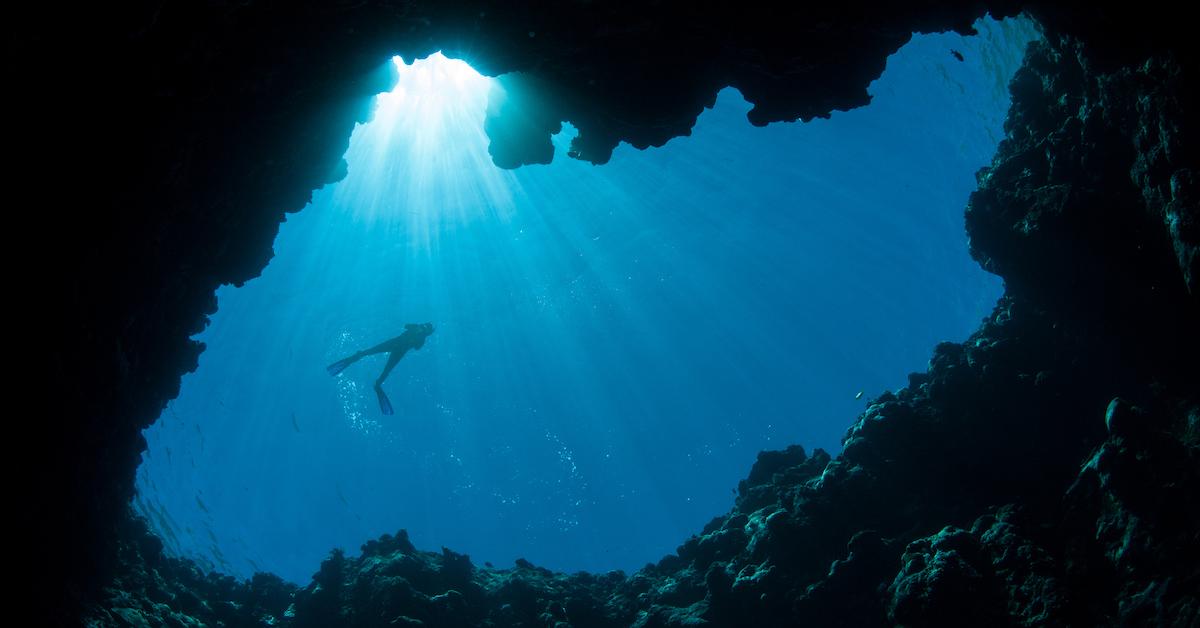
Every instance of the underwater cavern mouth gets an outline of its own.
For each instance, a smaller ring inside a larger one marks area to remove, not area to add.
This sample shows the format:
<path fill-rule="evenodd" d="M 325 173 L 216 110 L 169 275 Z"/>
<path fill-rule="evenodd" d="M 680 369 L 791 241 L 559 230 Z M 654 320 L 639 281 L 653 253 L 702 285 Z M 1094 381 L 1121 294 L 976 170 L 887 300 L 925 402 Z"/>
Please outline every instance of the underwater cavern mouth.
<path fill-rule="evenodd" d="M 638 581 L 562 581 L 573 592 L 565 599 L 534 569 L 502 575 L 509 605 L 488 603 L 491 586 L 450 554 L 427 560 L 398 541 L 372 545 L 372 565 L 400 570 L 414 590 L 354 576 L 368 563 L 330 561 L 291 623 L 357 624 L 419 618 L 425 623 L 537 622 L 538 614 L 600 624 L 676 624 L 691 618 L 731 626 L 731 618 L 921 624 L 965 615 L 986 624 L 1050 619 L 1075 624 L 1186 624 L 1194 614 L 1194 559 L 1185 540 L 1194 528 L 1195 365 L 1184 357 L 1195 347 L 1195 213 L 1190 180 L 1193 54 L 1180 25 L 1162 21 L 1154 11 L 1087 10 L 1027 4 L 1050 34 L 1016 80 L 1008 138 L 967 211 L 975 256 L 1006 279 L 1008 295 L 994 318 L 967 344 L 939 347 L 928 375 L 915 377 L 906 393 L 876 402 L 853 433 L 841 461 L 827 465 L 771 456 L 752 473 L 734 517 Z M 884 12 L 828 10 L 814 36 L 784 43 L 813 20 L 754 20 L 754 10 L 676 20 L 672 6 L 623 15 L 580 5 L 545 13 L 467 10 L 373 4 L 330 11 L 301 8 L 282 21 L 272 6 L 185 7 L 88 15 L 86 30 L 35 12 L 13 42 L 21 93 L 53 93 L 65 57 L 61 37 L 94 48 L 98 63 L 75 83 L 85 93 L 114 94 L 93 108 L 108 124 L 87 124 L 62 114 L 63 125 L 15 129 L 32 164 L 62 163 L 56 147 L 72 146 L 74 160 L 91 164 L 66 188 L 42 169 L 20 173 L 65 213 L 21 216 L 31 234 L 53 234 L 28 293 L 39 306 L 37 366 L 53 376 L 34 388 L 56 402 L 49 421 L 21 424 L 22 442 L 42 444 L 44 472 L 32 479 L 23 511 L 38 586 L 32 605 L 66 623 L 83 604 L 98 603 L 100 618 L 130 617 L 174 613 L 217 613 L 225 624 L 281 616 L 276 595 L 247 604 L 251 590 L 194 578 L 159 555 L 124 519 L 141 430 L 176 391 L 179 374 L 194 365 L 196 348 L 187 342 L 218 283 L 244 281 L 264 265 L 281 207 L 294 208 L 337 167 L 338 144 L 361 111 L 346 95 L 378 92 L 357 74 L 393 48 L 387 38 L 453 41 L 475 23 L 474 53 L 509 67 L 534 67 L 564 94 L 558 105 L 580 119 L 581 154 L 599 160 L 612 136 L 650 145 L 689 127 L 687 110 L 727 81 L 755 101 L 758 121 L 805 115 L 855 103 L 855 89 L 908 32 L 968 25 L 982 9 L 923 7 Z M 603 72 L 630 60 L 594 43 L 616 39 L 628 50 L 722 50 L 666 77 Z M 74 102 L 21 100 L 19 113 L 30 120 L 72 112 Z M 788 60 L 816 69 L 835 57 L 843 72 L 797 80 Z M 182 586 L 215 601 L 239 600 L 238 605 L 189 605 Z M 1026 566 L 1003 562 L 1005 547 L 1041 557 Z M 621 125 L 587 124 L 588 113 L 608 108 Z M 572 100 L 591 81 L 612 89 Z M 96 596 L 105 581 L 125 592 L 119 598 Z M 605 93 L 645 95 L 623 103 Z M 575 69 L 578 81 L 555 71 Z"/>
<path fill-rule="evenodd" d="M 602 168 L 565 158 L 572 130 L 555 137 L 556 162 L 506 171 L 494 167 L 483 131 L 492 82 L 439 55 L 399 67 L 400 79 L 350 141 L 347 176 L 283 225 L 268 268 L 243 288 L 221 290 L 197 370 L 147 436 L 135 503 L 173 553 L 242 578 L 263 570 L 305 583 L 330 550 L 405 528 L 416 547 L 448 547 L 502 567 L 520 558 L 557 571 L 633 571 L 664 556 L 732 505 L 732 493 L 759 451 L 793 443 L 837 453 L 847 423 L 877 391 L 902 387 L 904 373 L 924 368 L 931 345 L 968 336 L 999 297 L 999 285 L 968 258 L 960 214 L 978 169 L 992 156 L 1008 104 L 1007 83 L 1033 33 L 1028 22 L 982 22 L 979 36 L 919 36 L 890 58 L 871 107 L 800 125 L 755 129 L 744 122 L 748 106 L 734 90 L 723 91 L 688 136 L 649 152 L 621 146 Z M 369 359 L 332 379 L 319 366 L 393 334 L 408 320 L 433 320 L 439 329 L 426 348 L 403 358 L 387 387 L 398 415 L 381 416 L 370 387 L 385 359 Z"/>

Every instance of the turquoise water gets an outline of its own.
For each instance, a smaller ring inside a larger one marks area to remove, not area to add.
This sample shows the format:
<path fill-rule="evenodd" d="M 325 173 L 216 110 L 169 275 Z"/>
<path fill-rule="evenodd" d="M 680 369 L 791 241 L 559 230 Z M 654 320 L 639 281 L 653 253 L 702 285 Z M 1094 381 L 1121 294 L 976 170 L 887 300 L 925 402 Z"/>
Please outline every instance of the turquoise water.
<path fill-rule="evenodd" d="M 749 105 L 727 88 L 689 136 L 648 152 L 621 146 L 601 168 L 564 157 L 573 129 L 556 136 L 554 163 L 505 171 L 491 165 L 482 128 L 490 80 L 440 55 L 401 68 L 398 89 L 381 97 L 375 118 L 351 136 L 346 179 L 313 193 L 312 203 L 282 225 L 270 266 L 242 288 L 222 287 L 197 372 L 184 378 L 181 394 L 150 430 L 135 503 L 175 553 L 240 577 L 265 569 L 304 583 L 333 546 L 355 551 L 363 541 L 404 528 L 421 549 L 447 547 L 505 567 L 518 557 L 558 570 L 633 570 L 662 556 L 732 504 L 732 491 L 761 451 L 797 443 L 838 452 L 840 437 L 871 396 L 904 385 L 907 372 L 922 370 L 936 342 L 966 338 L 997 299 L 1002 287 L 968 258 L 962 213 L 976 170 L 988 162 L 1002 133 L 1008 82 L 1034 32 L 1028 21 L 980 22 L 981 36 L 919 36 L 890 59 L 871 106 L 812 122 L 753 128 L 744 121 Z M 422 349 L 407 354 L 384 385 L 397 413 L 382 416 L 371 387 L 387 357 L 369 356 L 332 378 L 325 365 L 428 320 L 437 327 Z"/>

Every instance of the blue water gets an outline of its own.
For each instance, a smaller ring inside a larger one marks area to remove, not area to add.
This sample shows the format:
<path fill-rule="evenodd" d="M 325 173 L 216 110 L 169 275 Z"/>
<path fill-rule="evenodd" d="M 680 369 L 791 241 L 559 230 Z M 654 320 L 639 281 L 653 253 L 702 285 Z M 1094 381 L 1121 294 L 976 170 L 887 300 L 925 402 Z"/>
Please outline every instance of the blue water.
<path fill-rule="evenodd" d="M 751 128 L 741 95 L 727 88 L 691 135 L 649 152 L 620 147 L 608 165 L 597 167 L 564 157 L 572 128 L 557 137 L 554 163 L 504 172 L 491 165 L 482 128 L 489 80 L 439 56 L 402 68 L 398 90 L 380 97 L 378 113 L 351 137 L 346 180 L 315 192 L 310 206 L 288 218 L 276 242 L 276 256 L 258 279 L 218 291 L 219 310 L 199 339 L 208 345 L 197 372 L 184 378 L 181 394 L 145 434 L 150 446 L 139 472 L 137 505 L 176 553 L 238 576 L 266 569 L 305 583 L 326 554 L 405 527 L 424 550 L 445 546 L 504 567 L 520 556 L 558 570 L 633 570 L 662 556 L 732 505 L 732 491 L 760 451 L 796 443 L 837 453 L 841 435 L 872 396 L 904 385 L 907 372 L 922 370 L 936 342 L 966 338 L 1000 295 L 1001 285 L 968 258 L 962 212 L 976 172 L 993 155 L 1008 102 L 1006 86 L 1034 32 L 1028 21 L 982 22 L 980 37 L 919 36 L 890 59 L 871 106 L 813 122 Z M 387 358 L 370 356 L 332 378 L 325 365 L 427 320 L 438 327 L 423 348 L 406 355 L 385 385 L 397 414 L 382 416 L 371 387 Z"/>

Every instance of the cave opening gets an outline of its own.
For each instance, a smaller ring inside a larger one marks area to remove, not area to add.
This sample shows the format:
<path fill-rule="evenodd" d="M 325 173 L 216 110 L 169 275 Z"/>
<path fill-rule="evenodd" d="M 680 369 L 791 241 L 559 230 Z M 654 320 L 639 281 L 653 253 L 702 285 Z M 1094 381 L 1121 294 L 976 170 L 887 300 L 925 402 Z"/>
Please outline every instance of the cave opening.
<path fill-rule="evenodd" d="M 282 226 L 271 265 L 242 288 L 222 287 L 198 368 L 146 436 L 149 447 L 139 471 L 136 505 L 173 552 L 238 577 L 264 570 L 304 583 L 327 552 L 404 528 L 419 548 L 447 547 L 504 567 L 520 556 L 557 571 L 634 569 L 665 554 L 730 506 L 733 489 L 761 451 L 795 444 L 837 452 L 841 435 L 869 396 L 901 386 L 939 341 L 965 339 L 1000 294 L 999 280 L 984 273 L 968 256 L 961 213 L 975 176 L 995 152 L 1008 102 L 1007 84 L 1035 30 L 1028 20 L 979 21 L 977 36 L 915 35 L 872 86 L 872 105 L 808 123 L 753 128 L 744 121 L 750 105 L 733 89 L 723 90 L 689 136 L 645 152 L 622 145 L 602 168 L 566 158 L 573 128 L 554 136 L 554 161 L 507 171 L 492 164 L 483 123 L 494 81 L 440 55 L 398 66 L 398 86 L 378 99 L 376 114 L 351 137 L 345 180 L 314 192 L 312 203 Z M 335 378 L 324 372 L 328 363 L 426 320 L 438 325 L 426 346 L 405 356 L 386 384 L 396 415 L 382 417 L 371 388 L 385 358 L 368 357 Z"/>

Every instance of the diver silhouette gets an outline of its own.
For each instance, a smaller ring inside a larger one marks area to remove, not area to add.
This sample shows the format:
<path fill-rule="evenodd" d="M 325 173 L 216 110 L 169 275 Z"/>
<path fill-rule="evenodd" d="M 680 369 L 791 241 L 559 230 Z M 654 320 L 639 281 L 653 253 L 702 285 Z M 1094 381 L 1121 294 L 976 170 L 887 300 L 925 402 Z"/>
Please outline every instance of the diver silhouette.
<path fill-rule="evenodd" d="M 363 350 L 330 365 L 326 369 L 330 375 L 336 375 L 355 362 L 364 357 L 381 353 L 389 353 L 388 360 L 374 387 L 383 415 L 393 415 L 393 408 L 382 388 L 383 383 L 407 351 L 421 349 L 427 337 L 433 333 L 434 327 L 432 323 L 423 324 L 406 324 L 404 333 L 396 337 L 383 342 L 369 349 Z"/>

